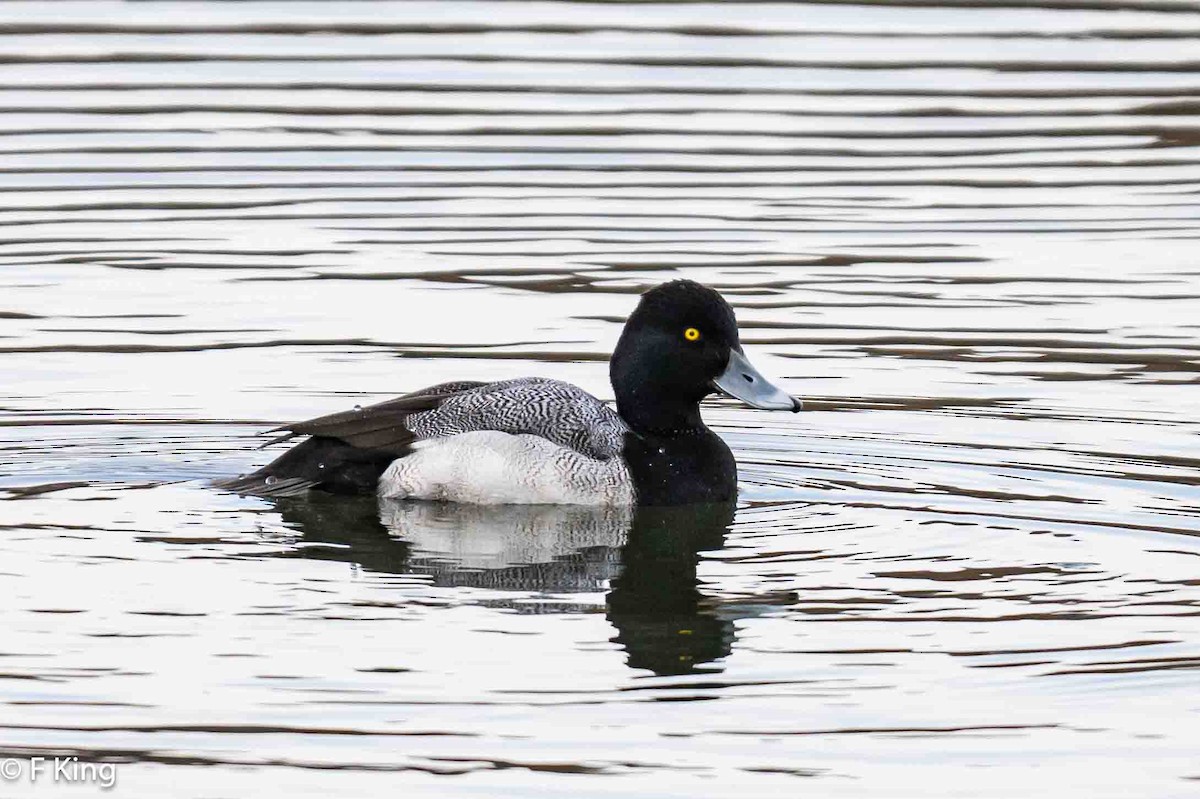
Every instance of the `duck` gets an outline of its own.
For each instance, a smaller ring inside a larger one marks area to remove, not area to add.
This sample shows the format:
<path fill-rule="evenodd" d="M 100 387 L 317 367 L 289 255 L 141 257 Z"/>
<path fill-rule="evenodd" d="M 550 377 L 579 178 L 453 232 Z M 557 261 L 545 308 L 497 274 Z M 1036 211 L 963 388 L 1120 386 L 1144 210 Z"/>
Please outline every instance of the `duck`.
<path fill-rule="evenodd" d="M 727 443 L 703 423 L 700 403 L 711 394 L 722 394 L 757 409 L 798 412 L 803 403 L 758 371 L 743 351 L 734 310 L 716 290 L 682 278 L 646 290 L 626 322 L 608 364 L 615 408 L 571 383 L 537 376 L 491 382 L 459 381 L 438 384 L 384 402 L 277 427 L 271 445 L 306 438 L 254 473 L 216 483 L 222 489 L 268 497 L 292 497 L 315 491 L 349 494 L 377 493 L 378 497 L 491 505 L 528 504 L 666 506 L 727 503 L 737 499 L 737 463 Z"/>

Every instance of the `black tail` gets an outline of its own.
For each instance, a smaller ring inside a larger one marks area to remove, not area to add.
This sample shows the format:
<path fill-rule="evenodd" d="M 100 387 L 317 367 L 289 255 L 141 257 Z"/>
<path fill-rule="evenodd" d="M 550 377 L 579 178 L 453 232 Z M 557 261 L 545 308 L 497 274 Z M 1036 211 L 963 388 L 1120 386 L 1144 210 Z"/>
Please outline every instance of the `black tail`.
<path fill-rule="evenodd" d="M 358 448 L 333 438 L 313 437 L 289 450 L 274 461 L 251 474 L 213 482 L 215 487 L 244 494 L 271 497 L 297 496 L 311 489 L 315 489 L 344 494 L 375 493 L 379 478 L 390 463 L 397 459 L 396 454 Z"/>

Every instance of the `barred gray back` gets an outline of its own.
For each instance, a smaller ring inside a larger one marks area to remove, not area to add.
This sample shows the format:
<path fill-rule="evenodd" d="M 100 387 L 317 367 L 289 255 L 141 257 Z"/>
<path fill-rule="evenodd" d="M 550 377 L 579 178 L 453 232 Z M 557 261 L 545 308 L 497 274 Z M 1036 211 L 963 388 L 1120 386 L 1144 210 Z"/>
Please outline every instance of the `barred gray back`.
<path fill-rule="evenodd" d="M 531 377 L 490 383 L 450 397 L 437 408 L 413 414 L 406 419 L 406 426 L 420 439 L 444 437 L 467 432 L 488 430 L 516 434 L 533 434 L 597 459 L 606 460 L 621 453 L 624 434 L 628 429 L 617 413 L 595 397 L 569 383 L 551 379 Z"/>

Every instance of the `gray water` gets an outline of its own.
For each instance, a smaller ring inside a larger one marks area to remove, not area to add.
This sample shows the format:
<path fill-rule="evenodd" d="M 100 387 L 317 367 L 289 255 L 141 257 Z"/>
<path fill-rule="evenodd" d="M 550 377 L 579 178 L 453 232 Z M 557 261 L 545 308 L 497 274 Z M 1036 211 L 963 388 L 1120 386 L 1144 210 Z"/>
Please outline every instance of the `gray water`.
<path fill-rule="evenodd" d="M 119 796 L 881 796 L 1187 796 L 1197 791 L 1200 724 L 1200 455 L 1200 3 L 1182 0 L 896 3 L 242 2 L 2 3 L 0 15 L 0 759 L 61 755 L 119 767 Z M 714 401 L 704 410 L 741 462 L 737 516 L 536 508 L 493 510 L 339 500 L 273 501 L 233 496 L 206 485 L 270 460 L 259 433 L 275 424 L 368 403 L 448 379 L 550 375 L 610 398 L 604 362 L 639 291 L 680 275 L 718 286 L 735 305 L 751 357 L 808 402 L 805 414 L 769 414 Z M 2 793 L 99 795 L 98 787 L 33 785 L 20 778 Z"/>

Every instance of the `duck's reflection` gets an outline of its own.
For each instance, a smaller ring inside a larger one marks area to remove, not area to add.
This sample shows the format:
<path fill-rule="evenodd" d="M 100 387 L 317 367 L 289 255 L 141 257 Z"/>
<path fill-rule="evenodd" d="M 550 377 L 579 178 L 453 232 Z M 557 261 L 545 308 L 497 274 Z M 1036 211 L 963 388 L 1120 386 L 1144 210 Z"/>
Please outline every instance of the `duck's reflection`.
<path fill-rule="evenodd" d="M 353 562 L 367 569 L 398 574 L 426 574 L 438 585 L 463 586 L 552 594 L 607 591 L 607 617 L 618 631 L 614 640 L 625 648 L 629 666 L 662 674 L 680 674 L 721 668 L 713 662 L 729 654 L 733 637 L 732 624 L 706 610 L 696 574 L 701 551 L 720 548 L 734 512 L 732 504 L 662 508 L 547 506 L 478 506 L 408 501 L 317 497 L 303 500 L 274 500 L 286 524 L 300 531 L 306 544 L 325 544 L 300 550 L 304 556 Z"/>
<path fill-rule="evenodd" d="M 696 671 L 730 653 L 733 640 L 733 623 L 704 610 L 697 574 L 700 552 L 721 548 L 735 509 L 731 503 L 677 508 L 637 508 L 621 557 L 621 573 L 614 578 L 608 598 L 608 617 L 618 631 L 615 640 L 626 649 L 628 666 L 652 670 L 657 674 L 680 674 Z M 720 670 L 711 664 L 704 670 Z"/>

